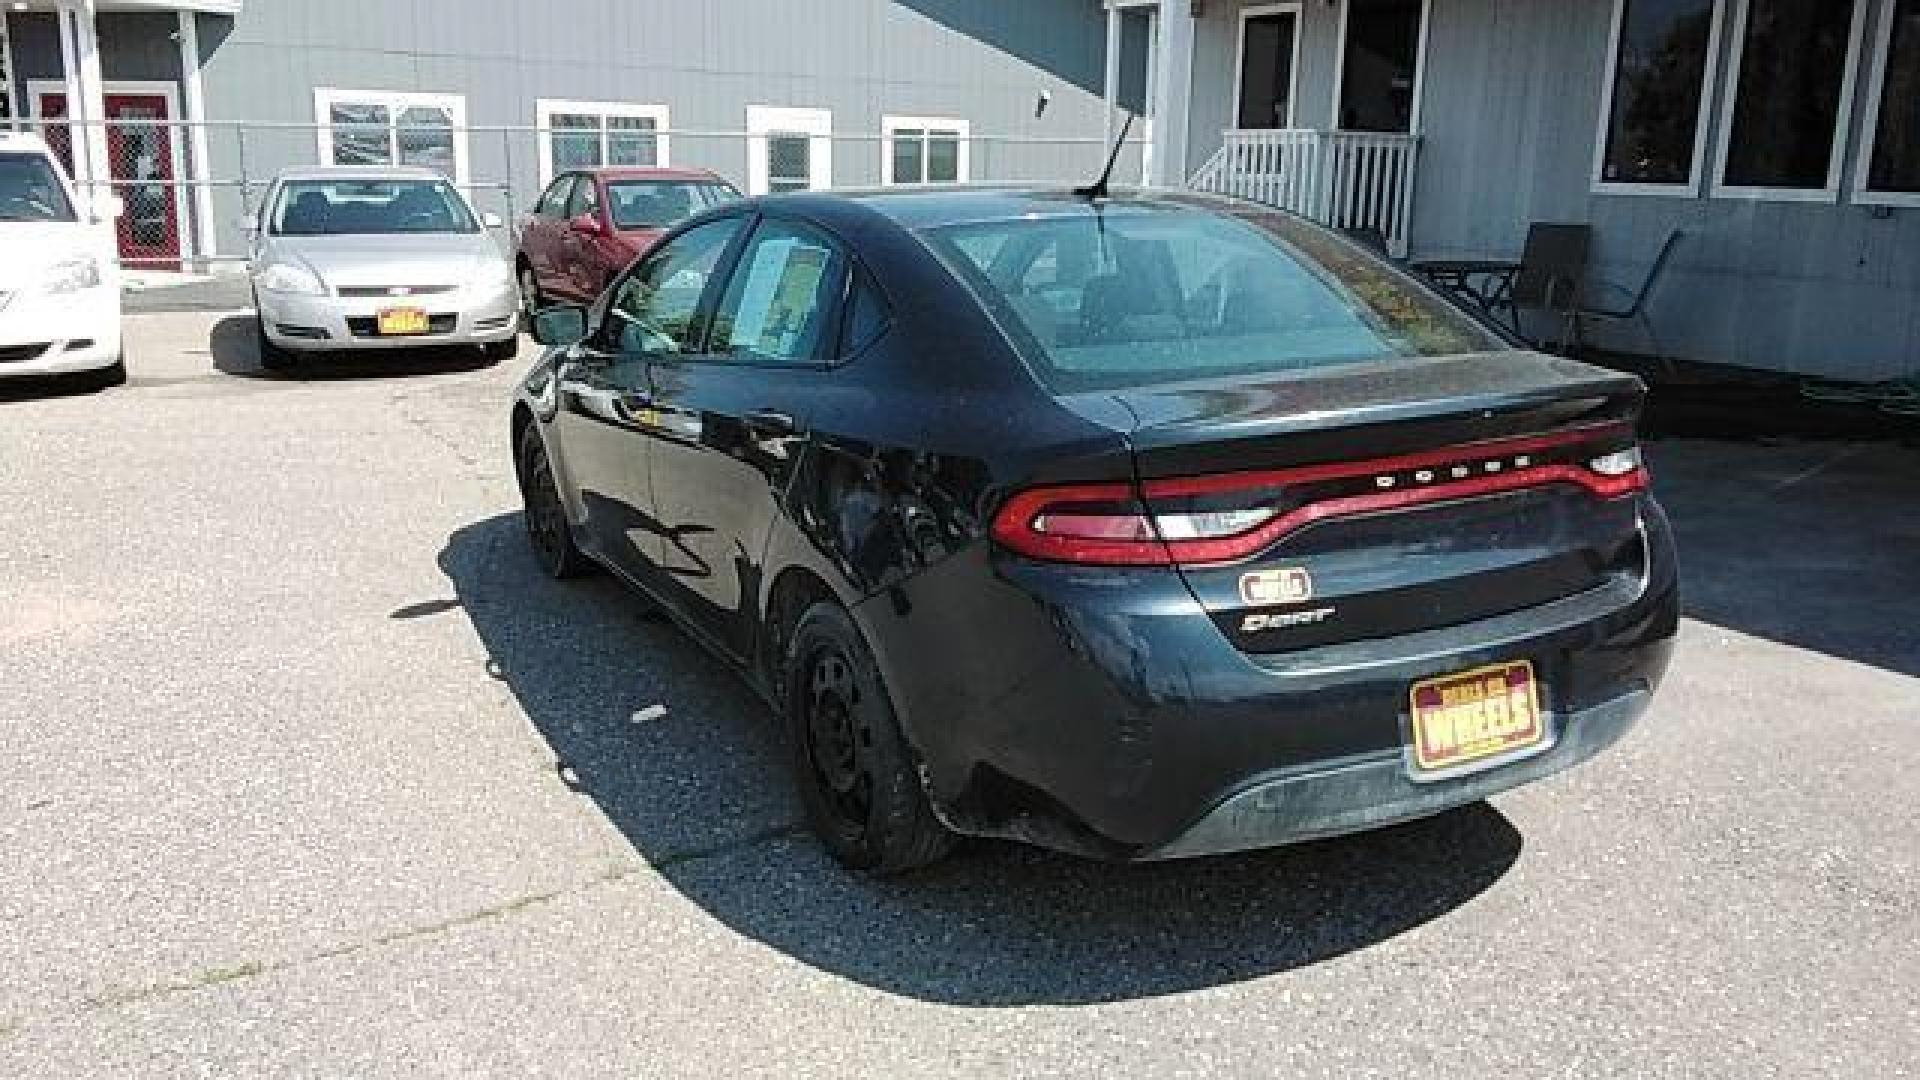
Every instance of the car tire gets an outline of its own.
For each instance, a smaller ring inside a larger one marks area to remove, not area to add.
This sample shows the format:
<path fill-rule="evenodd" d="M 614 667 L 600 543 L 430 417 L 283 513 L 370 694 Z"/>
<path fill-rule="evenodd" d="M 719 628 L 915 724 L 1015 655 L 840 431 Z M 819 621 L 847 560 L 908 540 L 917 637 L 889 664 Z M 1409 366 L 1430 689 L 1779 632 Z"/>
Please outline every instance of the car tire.
<path fill-rule="evenodd" d="M 518 279 L 522 308 L 521 312 L 522 330 L 527 333 L 532 334 L 534 315 L 547 303 L 539 285 L 537 276 L 529 264 L 521 263 L 518 270 Z"/>
<path fill-rule="evenodd" d="M 88 373 L 83 377 L 88 388 L 95 391 L 100 391 L 125 385 L 129 379 L 123 357 L 116 357 L 112 363 L 106 367 Z"/>
<path fill-rule="evenodd" d="M 511 360 L 518 354 L 518 336 L 498 342 L 483 343 L 479 349 L 482 359 L 489 365 L 503 363 Z"/>
<path fill-rule="evenodd" d="M 807 608 L 791 633 L 784 666 L 784 713 L 792 765 L 809 822 L 835 857 L 852 870 L 876 876 L 896 874 L 934 863 L 949 853 L 958 839 L 936 819 L 922 785 L 917 762 L 900 729 L 884 681 L 861 635 L 844 609 L 828 601 Z"/>
<path fill-rule="evenodd" d="M 593 566 L 576 545 L 545 447 L 538 428 L 530 422 L 520 433 L 516 461 L 523 498 L 523 516 L 531 549 L 542 570 L 550 577 L 559 580 L 581 576 Z"/>
<path fill-rule="evenodd" d="M 257 355 L 261 369 L 271 372 L 283 372 L 292 370 L 297 364 L 297 358 L 294 353 L 277 345 L 268 337 L 263 322 L 257 326 Z"/>

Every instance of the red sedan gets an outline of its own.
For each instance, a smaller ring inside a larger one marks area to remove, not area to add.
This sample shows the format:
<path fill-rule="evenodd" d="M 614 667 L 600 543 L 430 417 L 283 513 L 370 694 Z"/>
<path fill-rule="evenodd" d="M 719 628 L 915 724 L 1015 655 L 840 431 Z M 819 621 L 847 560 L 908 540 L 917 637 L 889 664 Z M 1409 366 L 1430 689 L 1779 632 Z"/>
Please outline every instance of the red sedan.
<path fill-rule="evenodd" d="M 529 312 L 555 302 L 592 303 L 616 274 L 643 252 L 670 226 L 691 214 L 740 197 L 739 191 L 721 177 L 707 171 L 653 168 L 607 168 L 570 171 L 557 177 L 547 188 L 522 226 L 516 262 L 521 294 Z"/>

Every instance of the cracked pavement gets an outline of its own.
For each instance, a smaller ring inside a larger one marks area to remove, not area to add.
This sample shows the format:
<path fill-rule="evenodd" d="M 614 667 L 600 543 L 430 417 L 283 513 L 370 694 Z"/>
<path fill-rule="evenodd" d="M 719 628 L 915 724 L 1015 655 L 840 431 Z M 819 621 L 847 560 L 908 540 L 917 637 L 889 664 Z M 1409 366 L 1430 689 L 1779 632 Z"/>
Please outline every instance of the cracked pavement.
<path fill-rule="evenodd" d="M 607 580 L 546 583 L 524 552 L 505 444 L 503 402 L 526 358 L 490 370 L 443 359 L 356 362 L 294 380 L 259 376 L 245 315 L 207 311 L 129 315 L 130 387 L 78 397 L 0 387 L 0 731 L 0 1076 L 945 1075 L 1906 1075 L 1920 1058 L 1920 799 L 1919 451 L 1886 447 L 1661 443 L 1651 457 L 1681 540 L 1690 616 L 1673 676 L 1644 727 L 1615 752 L 1568 776 L 1432 820 L 1361 837 L 1200 863 L 1115 868 L 989 843 L 903 882 L 865 883 L 837 870 L 802 828 L 765 711 L 736 678 Z"/>

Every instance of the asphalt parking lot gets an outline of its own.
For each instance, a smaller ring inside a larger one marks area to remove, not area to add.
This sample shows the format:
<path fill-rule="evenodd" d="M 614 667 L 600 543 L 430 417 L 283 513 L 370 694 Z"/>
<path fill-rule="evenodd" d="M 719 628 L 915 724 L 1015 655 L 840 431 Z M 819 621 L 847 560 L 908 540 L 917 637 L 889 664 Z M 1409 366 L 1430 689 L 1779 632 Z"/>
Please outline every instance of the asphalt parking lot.
<path fill-rule="evenodd" d="M 731 675 L 605 580 L 548 583 L 523 551 L 502 404 L 526 358 L 490 369 L 448 358 L 360 363 L 292 379 L 261 375 L 245 316 L 203 311 L 129 315 L 130 386 L 98 395 L 0 397 L 0 724 L 0 1076 L 861 1075 L 1900 1076 L 1920 1057 L 1920 450 L 1879 443 L 1660 442 L 1650 456 L 1680 539 L 1689 614 L 1672 677 L 1642 729 L 1613 753 L 1572 774 L 1439 818 L 1361 837 L 1196 863 L 1118 868 L 985 843 L 920 876 L 878 885 L 848 877 L 802 831 L 763 709 Z"/>

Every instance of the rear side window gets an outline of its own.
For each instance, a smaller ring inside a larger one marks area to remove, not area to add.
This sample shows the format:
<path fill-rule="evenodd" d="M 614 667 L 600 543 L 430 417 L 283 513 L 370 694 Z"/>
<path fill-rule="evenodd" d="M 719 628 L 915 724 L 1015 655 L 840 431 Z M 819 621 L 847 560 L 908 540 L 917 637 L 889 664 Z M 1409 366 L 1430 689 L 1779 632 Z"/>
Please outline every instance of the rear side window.
<path fill-rule="evenodd" d="M 48 158 L 39 153 L 0 153 L 0 221 L 37 221 L 70 222 L 76 220 L 75 212 Z"/>
<path fill-rule="evenodd" d="M 850 360 L 873 344 L 887 330 L 891 317 L 886 302 L 864 272 L 856 273 L 848 294 L 847 307 L 842 323 L 842 333 L 839 354 L 842 361 Z"/>
<path fill-rule="evenodd" d="M 1245 374 L 1270 373 L 1395 358 L 1454 354 L 1505 348 L 1498 338 L 1436 297 L 1334 238 L 1282 215 L 1261 215 L 1250 221 L 1188 206 L 1116 206 L 1057 216 L 974 223 L 931 230 L 926 239 L 956 273 L 969 282 L 1010 332 L 1042 379 L 1061 391 L 1113 388 Z"/>
<path fill-rule="evenodd" d="M 712 351 L 755 362 L 797 365 L 820 364 L 823 348 L 835 326 L 833 319 L 845 280 L 846 261 L 832 242 L 811 228 L 792 222 L 768 219 L 763 222 L 742 255 L 715 319 Z"/>

